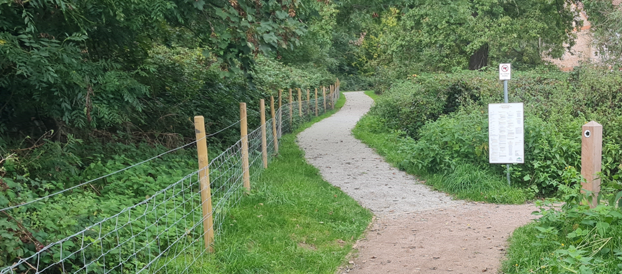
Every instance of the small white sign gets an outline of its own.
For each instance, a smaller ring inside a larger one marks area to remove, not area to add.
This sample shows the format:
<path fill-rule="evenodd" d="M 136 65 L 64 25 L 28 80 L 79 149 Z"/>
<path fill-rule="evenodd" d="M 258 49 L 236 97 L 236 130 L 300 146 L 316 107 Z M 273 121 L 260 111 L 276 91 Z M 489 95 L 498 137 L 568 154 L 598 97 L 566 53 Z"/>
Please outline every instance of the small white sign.
<path fill-rule="evenodd" d="M 503 64 L 500 64 L 499 67 L 499 79 L 502 80 L 510 80 L 511 78 L 511 64 L 507 63 Z"/>
<path fill-rule="evenodd" d="M 523 103 L 504 103 L 502 104 L 489 104 L 489 163 L 495 164 L 524 163 L 524 112 Z"/>

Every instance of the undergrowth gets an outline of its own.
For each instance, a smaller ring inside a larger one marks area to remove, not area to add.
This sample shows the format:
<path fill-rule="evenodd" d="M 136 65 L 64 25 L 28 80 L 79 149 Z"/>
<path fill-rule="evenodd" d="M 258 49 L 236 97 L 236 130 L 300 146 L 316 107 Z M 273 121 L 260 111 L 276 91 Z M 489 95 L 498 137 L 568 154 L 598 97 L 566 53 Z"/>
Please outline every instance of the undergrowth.
<path fill-rule="evenodd" d="M 600 195 L 599 205 L 591 209 L 588 201 L 592 200 L 591 193 L 582 194 L 579 182 L 582 180 L 580 173 L 573 167 L 567 167 L 563 175 L 566 184 L 559 189 L 563 194 L 561 199 L 550 199 L 535 202 L 540 209 L 534 213 L 542 217 L 533 222 L 514 231 L 513 236 L 509 239 L 510 245 L 508 249 L 507 259 L 503 264 L 503 273 L 579 273 L 583 274 L 602 273 L 622 273 L 622 212 L 620 208 L 621 191 L 611 195 Z"/>

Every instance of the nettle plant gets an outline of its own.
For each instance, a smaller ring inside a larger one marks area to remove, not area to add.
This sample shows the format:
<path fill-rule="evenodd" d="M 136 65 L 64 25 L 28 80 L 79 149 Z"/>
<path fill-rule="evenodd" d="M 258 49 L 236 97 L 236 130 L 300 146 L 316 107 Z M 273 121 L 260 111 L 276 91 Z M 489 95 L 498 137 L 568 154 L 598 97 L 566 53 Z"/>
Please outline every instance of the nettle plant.
<path fill-rule="evenodd" d="M 622 191 L 612 189 L 606 186 L 612 182 L 607 183 L 600 193 L 598 205 L 594 208 L 590 208 L 589 203 L 592 199 L 593 192 L 581 193 L 581 183 L 585 181 L 577 170 L 573 167 L 566 167 L 562 175 L 563 184 L 559 186 L 559 191 L 563 194 L 561 199 L 549 199 L 536 202 L 540 209 L 536 214 L 541 216 L 536 222 L 537 238 L 543 241 L 537 245 L 548 247 L 542 255 L 540 268 L 551 273 L 594 273 L 598 268 L 598 273 L 612 273 L 620 271 L 622 267 L 622 211 Z M 565 203 L 559 208 L 559 202 Z"/>

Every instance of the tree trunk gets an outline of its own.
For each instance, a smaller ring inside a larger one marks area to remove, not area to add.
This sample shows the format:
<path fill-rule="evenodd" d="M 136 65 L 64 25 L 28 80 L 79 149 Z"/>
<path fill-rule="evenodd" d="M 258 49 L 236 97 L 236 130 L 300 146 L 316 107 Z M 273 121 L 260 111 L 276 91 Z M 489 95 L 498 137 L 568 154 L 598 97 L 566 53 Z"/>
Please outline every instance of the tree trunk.
<path fill-rule="evenodd" d="M 470 57 L 469 64 L 469 70 L 477 70 L 482 68 L 488 65 L 488 57 L 489 49 L 487 44 L 480 46 L 480 48 Z"/>

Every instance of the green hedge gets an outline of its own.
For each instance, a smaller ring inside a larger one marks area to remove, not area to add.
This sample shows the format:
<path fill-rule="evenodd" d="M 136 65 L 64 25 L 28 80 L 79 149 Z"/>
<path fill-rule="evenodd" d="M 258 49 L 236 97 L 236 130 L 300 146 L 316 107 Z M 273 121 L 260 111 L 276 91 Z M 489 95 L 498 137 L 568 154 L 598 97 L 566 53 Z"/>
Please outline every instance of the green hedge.
<path fill-rule="evenodd" d="M 525 106 L 525 165 L 512 165 L 511 170 L 512 181 L 538 195 L 549 196 L 554 194 L 562 182 L 561 175 L 568 166 L 580 167 L 581 125 L 590 120 L 595 120 L 604 125 L 603 148 L 603 174 L 610 177 L 620 175 L 621 170 L 619 165 L 622 160 L 622 150 L 619 145 L 622 135 L 621 119 L 622 115 L 622 72 L 603 70 L 596 68 L 583 68 L 571 73 L 542 70 L 515 73 L 510 83 L 510 102 L 523 102 Z M 409 165 L 422 173 L 450 173 L 459 166 L 466 163 L 501 172 L 504 166 L 488 164 L 488 139 L 487 104 L 503 102 L 503 88 L 495 71 L 470 71 L 453 74 L 432 74 L 415 76 L 396 84 L 377 101 L 369 114 L 382 120 L 388 129 L 405 133 L 416 141 L 403 148 L 409 151 L 411 156 L 404 164 Z"/>

